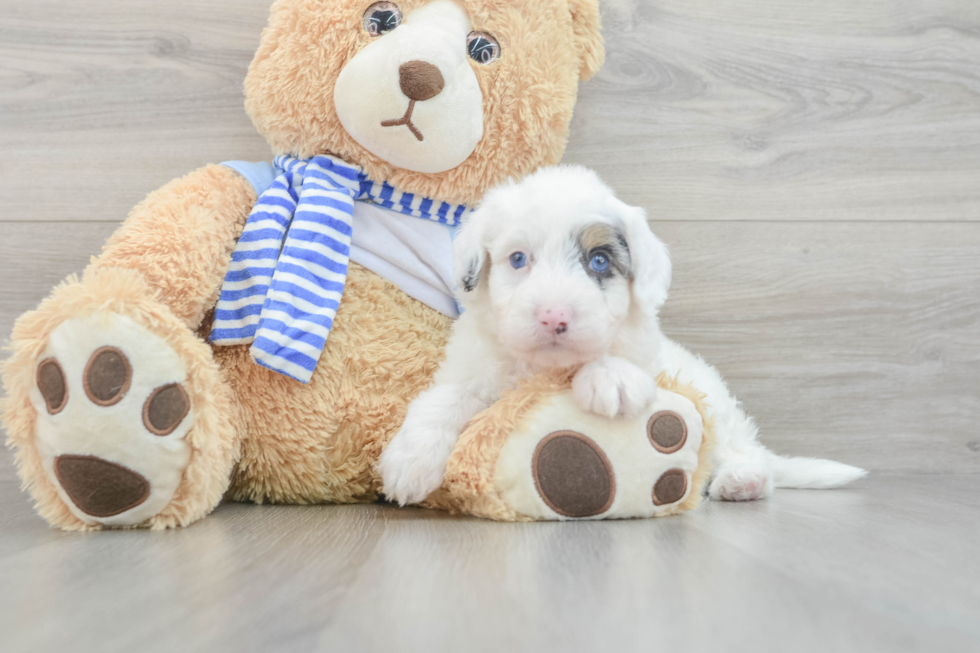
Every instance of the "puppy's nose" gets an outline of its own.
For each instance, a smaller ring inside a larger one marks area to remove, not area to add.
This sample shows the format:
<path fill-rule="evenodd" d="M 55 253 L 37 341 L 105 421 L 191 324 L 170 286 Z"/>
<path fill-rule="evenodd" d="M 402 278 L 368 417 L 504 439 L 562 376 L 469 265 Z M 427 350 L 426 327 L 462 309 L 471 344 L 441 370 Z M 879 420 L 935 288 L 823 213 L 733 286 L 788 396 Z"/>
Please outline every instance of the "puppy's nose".
<path fill-rule="evenodd" d="M 436 96 L 442 91 L 445 85 L 444 79 L 438 68 L 433 64 L 419 60 L 414 60 L 402 64 L 399 68 L 400 87 L 405 96 L 413 100 L 424 101 Z"/>
<path fill-rule="evenodd" d="M 566 332 L 571 318 L 571 310 L 565 308 L 547 307 L 543 307 L 538 310 L 537 315 L 538 320 L 541 326 L 550 333 L 558 335 Z"/>

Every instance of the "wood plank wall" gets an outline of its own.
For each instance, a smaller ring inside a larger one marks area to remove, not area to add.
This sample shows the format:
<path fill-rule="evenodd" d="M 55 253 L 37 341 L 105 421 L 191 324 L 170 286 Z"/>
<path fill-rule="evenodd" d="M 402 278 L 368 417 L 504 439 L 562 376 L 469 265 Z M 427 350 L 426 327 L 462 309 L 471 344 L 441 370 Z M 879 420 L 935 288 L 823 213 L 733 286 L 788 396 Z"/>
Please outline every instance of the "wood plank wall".
<path fill-rule="evenodd" d="M 716 363 L 762 428 L 763 438 L 781 453 L 834 457 L 878 471 L 980 472 L 980 88 L 980 3 L 970 0 L 603 0 L 608 62 L 597 78 L 583 86 L 566 160 L 594 167 L 630 202 L 647 207 L 654 229 L 672 248 L 676 280 L 663 319 L 666 331 Z M 64 275 L 80 271 L 131 207 L 152 189 L 209 161 L 266 159 L 269 151 L 243 112 L 241 82 L 267 16 L 270 0 L 88 0 L 84 2 L 0 0 L 0 307 L 0 331 L 6 336 L 16 315 L 34 306 Z"/>

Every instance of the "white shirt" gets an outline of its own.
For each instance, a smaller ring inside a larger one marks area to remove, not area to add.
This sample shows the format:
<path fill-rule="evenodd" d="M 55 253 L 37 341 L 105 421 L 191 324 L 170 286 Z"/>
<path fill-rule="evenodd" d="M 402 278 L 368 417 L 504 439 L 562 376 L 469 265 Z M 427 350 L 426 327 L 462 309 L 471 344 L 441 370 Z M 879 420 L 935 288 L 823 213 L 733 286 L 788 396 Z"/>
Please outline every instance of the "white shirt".
<path fill-rule="evenodd" d="M 453 291 L 454 286 L 452 256 L 452 228 L 442 224 L 402 214 L 368 202 L 359 201 L 354 203 L 352 240 L 350 259 L 395 284 L 408 295 L 450 317 L 458 317 L 459 313 Z"/>
<path fill-rule="evenodd" d="M 369 202 L 355 201 L 352 221 L 352 239 L 350 259 L 393 283 L 409 296 L 448 316 L 455 318 L 460 314 L 453 290 L 452 244 L 454 228 L 443 224 L 399 213 Z M 272 185 L 278 172 L 268 161 L 258 163 L 231 161 L 221 164 L 236 171 L 249 181 L 259 196 Z"/>

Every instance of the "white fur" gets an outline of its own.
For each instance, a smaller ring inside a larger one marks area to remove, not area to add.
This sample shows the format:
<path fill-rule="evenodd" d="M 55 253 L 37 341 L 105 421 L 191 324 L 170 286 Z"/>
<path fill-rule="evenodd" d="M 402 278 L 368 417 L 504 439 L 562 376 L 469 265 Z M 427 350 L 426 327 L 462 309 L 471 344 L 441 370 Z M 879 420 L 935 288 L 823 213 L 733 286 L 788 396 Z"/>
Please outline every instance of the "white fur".
<path fill-rule="evenodd" d="M 716 419 L 715 477 L 708 490 L 712 499 L 749 500 L 766 497 L 774 487 L 835 487 L 865 475 L 864 470 L 829 461 L 779 458 L 757 441 L 757 428 L 731 395 L 716 369 L 662 334 L 657 317 L 670 285 L 671 264 L 666 247 L 650 230 L 643 210 L 622 204 L 592 171 L 575 166 L 543 169 L 519 183 L 509 183 L 492 190 L 463 227 L 454 246 L 456 275 L 465 312 L 455 324 L 445 360 L 435 377 L 433 387 L 413 402 L 404 425 L 378 463 L 386 496 L 402 504 L 421 501 L 441 484 L 448 458 L 465 423 L 523 377 L 546 369 L 581 366 L 573 381 L 573 396 L 581 409 L 607 417 L 630 416 L 651 403 L 657 390 L 653 378 L 662 370 L 703 391 Z M 632 264 L 628 278 L 616 275 L 598 284 L 585 270 L 576 235 L 595 222 L 608 225 L 625 236 Z M 543 328 L 538 311 L 550 307 L 570 316 L 567 332 L 557 334 Z M 528 265 L 516 270 L 510 261 L 515 251 L 525 253 Z"/>
<path fill-rule="evenodd" d="M 632 417 L 641 409 L 651 404 L 656 394 L 656 384 L 651 375 L 626 359 L 609 356 L 605 356 L 594 362 L 585 364 L 573 379 L 573 395 L 578 406 L 590 412 L 609 418 L 614 418 L 621 415 Z"/>

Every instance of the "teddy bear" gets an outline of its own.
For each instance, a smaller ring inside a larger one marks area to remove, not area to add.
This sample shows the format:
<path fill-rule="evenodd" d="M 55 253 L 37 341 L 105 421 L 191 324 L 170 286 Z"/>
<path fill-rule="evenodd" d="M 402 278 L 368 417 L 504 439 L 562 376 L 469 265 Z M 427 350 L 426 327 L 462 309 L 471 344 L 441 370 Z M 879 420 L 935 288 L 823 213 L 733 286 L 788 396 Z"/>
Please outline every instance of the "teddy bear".
<path fill-rule="evenodd" d="M 3 420 L 20 475 L 44 520 L 64 530 L 185 527 L 208 514 L 223 500 L 302 504 L 377 501 L 382 487 L 374 465 L 404 418 L 407 404 L 426 387 L 438 364 L 457 308 L 452 294 L 451 249 L 455 226 L 494 184 L 561 160 L 580 81 L 595 74 L 604 59 L 597 0 L 277 0 L 245 81 L 246 110 L 276 156 L 273 163 L 230 162 L 206 166 L 160 188 L 136 206 L 80 277 L 71 276 L 15 324 L 4 372 Z M 531 379 L 472 421 L 451 458 L 444 487 L 428 498 L 427 506 L 504 520 L 603 518 L 669 514 L 698 505 L 714 428 L 697 391 L 663 378 L 658 403 L 636 421 L 616 423 L 581 413 L 570 403 L 567 374 Z M 648 462 L 638 472 L 623 456 Z"/>

